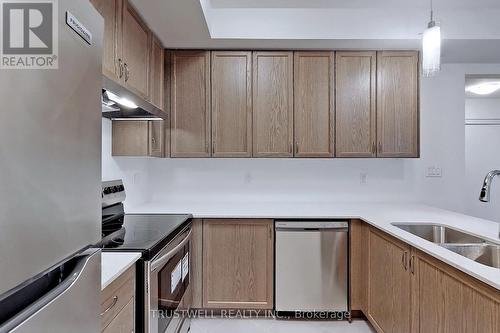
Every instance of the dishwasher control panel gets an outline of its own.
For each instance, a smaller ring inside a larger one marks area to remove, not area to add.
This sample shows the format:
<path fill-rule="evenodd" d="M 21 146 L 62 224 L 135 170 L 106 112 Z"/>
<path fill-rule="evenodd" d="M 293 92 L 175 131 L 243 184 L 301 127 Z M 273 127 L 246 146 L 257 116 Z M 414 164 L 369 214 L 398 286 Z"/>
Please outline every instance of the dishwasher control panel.
<path fill-rule="evenodd" d="M 275 225 L 275 229 L 348 229 L 348 221 L 335 221 L 327 220 L 329 221 L 313 220 L 276 220 Z"/>

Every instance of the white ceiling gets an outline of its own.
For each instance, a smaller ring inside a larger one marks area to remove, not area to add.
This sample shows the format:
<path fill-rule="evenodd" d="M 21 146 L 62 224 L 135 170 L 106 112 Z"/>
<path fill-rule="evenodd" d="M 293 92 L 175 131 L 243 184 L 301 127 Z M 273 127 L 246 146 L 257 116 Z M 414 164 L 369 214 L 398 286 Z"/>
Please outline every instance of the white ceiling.
<path fill-rule="evenodd" d="M 420 48 L 420 34 L 428 22 L 429 1 L 390 0 L 172 0 L 130 0 L 159 37 L 167 48 L 259 49 L 391 49 Z M 443 34 L 443 62 L 500 63 L 500 0 L 434 0 L 436 19 L 441 23 Z"/>

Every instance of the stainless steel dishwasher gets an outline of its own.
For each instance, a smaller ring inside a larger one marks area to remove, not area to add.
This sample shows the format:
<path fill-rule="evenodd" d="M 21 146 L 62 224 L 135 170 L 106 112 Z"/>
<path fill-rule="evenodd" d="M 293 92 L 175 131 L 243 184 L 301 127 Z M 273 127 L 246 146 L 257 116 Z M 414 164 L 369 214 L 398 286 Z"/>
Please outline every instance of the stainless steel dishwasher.
<path fill-rule="evenodd" d="M 348 221 L 341 221 L 309 220 L 311 221 L 276 220 L 275 225 L 276 238 L 275 285 L 275 309 L 278 313 L 295 312 L 348 312 Z"/>

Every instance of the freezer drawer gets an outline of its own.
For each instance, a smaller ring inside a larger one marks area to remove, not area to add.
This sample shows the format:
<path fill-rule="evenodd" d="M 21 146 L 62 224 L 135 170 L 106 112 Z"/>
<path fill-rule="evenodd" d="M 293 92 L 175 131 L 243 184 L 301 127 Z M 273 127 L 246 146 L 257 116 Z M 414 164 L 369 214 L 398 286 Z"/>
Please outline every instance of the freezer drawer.
<path fill-rule="evenodd" d="M 275 307 L 276 311 L 334 312 L 348 310 L 348 222 L 316 222 L 312 221 L 286 222 L 276 221 L 276 290 Z"/>
<path fill-rule="evenodd" d="M 17 333 L 91 333 L 100 331 L 100 319 L 99 314 L 101 275 L 101 249 L 89 249 L 41 275 L 9 296 L 0 299 L 0 307 L 2 311 L 0 318 L 0 333 L 12 332 Z"/>

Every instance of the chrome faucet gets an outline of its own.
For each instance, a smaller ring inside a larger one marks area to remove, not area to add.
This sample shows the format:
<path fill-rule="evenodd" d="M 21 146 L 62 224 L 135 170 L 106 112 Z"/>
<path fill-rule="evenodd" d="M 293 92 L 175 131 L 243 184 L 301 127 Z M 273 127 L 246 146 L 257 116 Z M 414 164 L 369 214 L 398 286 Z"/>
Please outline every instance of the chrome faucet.
<path fill-rule="evenodd" d="M 485 178 L 483 182 L 483 186 L 482 186 L 479 198 L 480 201 L 485 202 L 489 202 L 490 200 L 491 185 L 492 181 L 495 176 L 500 176 L 500 170 L 493 170 L 488 173 Z"/>

